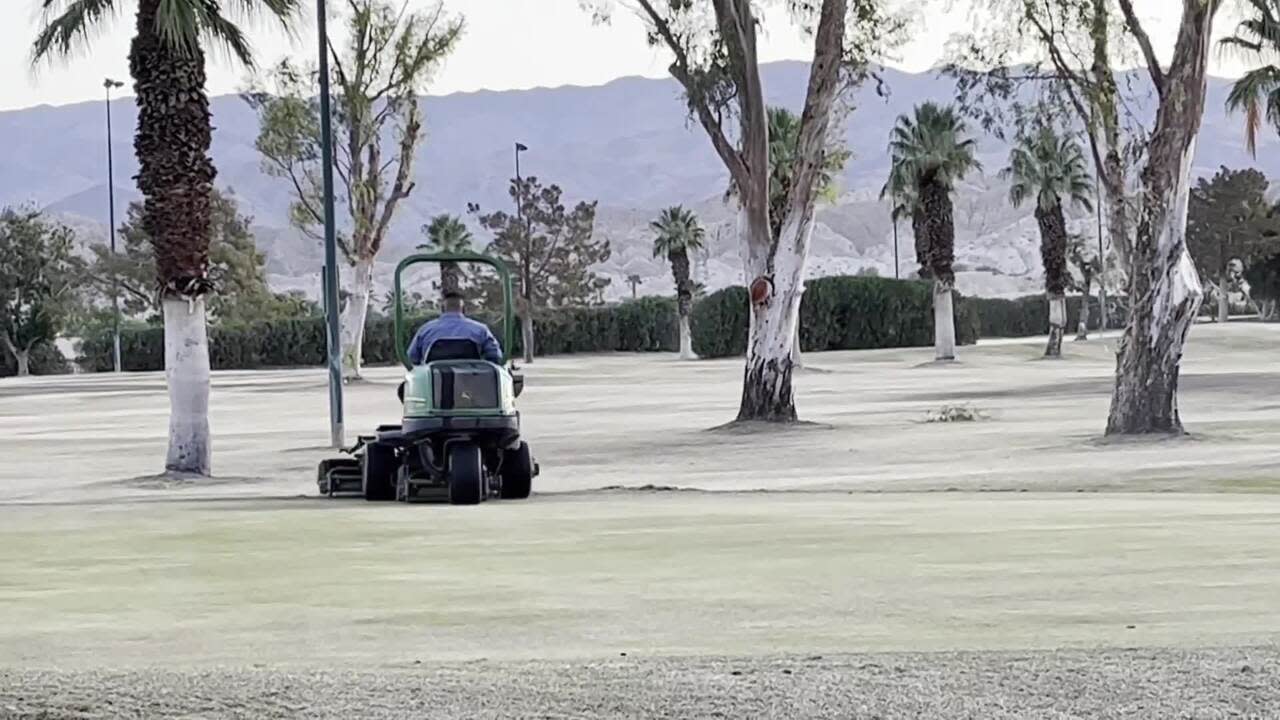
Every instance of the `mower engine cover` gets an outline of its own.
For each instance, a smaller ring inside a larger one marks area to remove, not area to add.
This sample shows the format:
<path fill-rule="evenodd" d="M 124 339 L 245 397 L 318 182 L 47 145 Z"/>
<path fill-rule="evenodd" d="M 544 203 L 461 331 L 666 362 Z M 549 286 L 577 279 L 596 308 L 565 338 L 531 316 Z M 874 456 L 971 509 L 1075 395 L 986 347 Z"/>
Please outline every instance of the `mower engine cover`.
<path fill-rule="evenodd" d="M 483 360 L 438 360 L 414 367 L 406 373 L 404 392 L 404 418 L 441 417 L 512 416 L 516 414 L 513 380 L 510 372 L 503 366 Z"/>

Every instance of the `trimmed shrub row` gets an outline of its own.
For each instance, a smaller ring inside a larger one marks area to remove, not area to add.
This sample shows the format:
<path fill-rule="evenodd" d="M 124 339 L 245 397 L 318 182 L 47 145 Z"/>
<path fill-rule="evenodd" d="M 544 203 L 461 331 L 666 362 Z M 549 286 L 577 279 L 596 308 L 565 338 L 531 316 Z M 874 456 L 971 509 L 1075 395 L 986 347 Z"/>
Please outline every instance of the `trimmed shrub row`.
<path fill-rule="evenodd" d="M 1048 300 L 1042 293 L 1013 299 L 973 298 L 967 301 L 974 309 L 979 323 L 978 332 L 980 337 L 1022 337 L 1048 334 Z M 1108 327 L 1112 329 L 1123 328 L 1127 307 L 1121 298 L 1108 297 Z M 1067 296 L 1067 333 L 1074 333 L 1080 318 L 1083 296 Z M 1089 329 L 1096 329 L 1099 318 L 1099 305 L 1095 296 L 1089 298 Z"/>
<path fill-rule="evenodd" d="M 811 351 L 926 346 L 933 344 L 932 288 L 928 282 L 861 276 L 820 277 L 807 283 L 800 310 L 800 338 L 802 351 Z M 701 357 L 724 357 L 744 354 L 747 342 L 749 308 L 746 288 L 735 286 L 716 291 L 696 304 L 691 319 L 694 349 Z M 957 294 L 955 305 L 957 340 L 960 344 L 973 344 L 977 339 L 978 320 L 970 301 Z"/>
<path fill-rule="evenodd" d="M 675 299 L 650 297 L 611 306 L 555 309 L 535 322 L 539 354 L 618 351 L 674 351 L 679 348 Z M 210 359 L 213 369 L 246 369 L 324 365 L 327 333 L 323 317 L 265 322 L 247 326 L 210 329 Z M 126 371 L 163 370 L 164 362 L 163 328 L 155 327 L 121 332 L 122 360 Z M 396 361 L 392 319 L 372 316 L 368 321 L 363 346 L 363 360 L 368 365 L 392 364 Z M 110 334 L 102 333 L 81 340 L 81 366 L 87 371 L 109 371 L 112 366 Z M 501 319 L 483 314 L 476 317 L 488 324 L 497 337 L 503 338 Z M 517 321 L 514 348 L 504 348 L 510 354 L 521 353 L 521 336 Z M 432 316 L 417 316 L 407 321 L 410 333 Z"/>
<path fill-rule="evenodd" d="M 800 312 L 801 347 L 806 351 L 929 346 L 933 341 L 932 287 L 927 281 L 841 275 L 808 281 Z M 672 298 L 648 297 L 608 306 L 553 309 L 536 321 L 538 355 L 619 351 L 629 352 L 674 351 L 678 349 L 677 306 Z M 246 369 L 324 365 L 327 332 L 322 317 L 267 322 L 232 328 L 210 329 L 211 366 L 216 369 Z M 1048 307 L 1043 294 L 1009 300 L 957 297 L 955 305 L 957 342 L 970 345 L 980 337 L 1017 337 L 1047 333 Z M 710 294 L 696 303 L 691 320 L 694 349 L 702 357 L 727 357 L 746 353 L 749 308 L 746 289 L 737 285 Z M 164 359 L 162 328 L 124 330 L 120 338 L 126 371 L 162 370 Z M 371 366 L 395 363 L 392 319 L 371 317 L 364 338 L 364 362 Z M 83 339 L 81 365 L 87 371 L 111 370 L 111 338 L 105 333 Z M 1068 332 L 1075 329 L 1081 306 L 1081 297 L 1068 297 Z M 1111 327 L 1122 327 L 1124 306 L 1109 299 Z M 476 318 L 486 322 L 500 339 L 504 336 L 498 316 L 481 314 Z M 33 358 L 33 371 L 56 372 L 57 364 Z M 514 329 L 515 346 L 507 349 L 509 355 L 522 352 L 519 327 Z M 431 316 L 416 316 L 409 320 L 410 332 Z M 1096 324 L 1097 302 L 1091 302 L 1091 314 Z"/>

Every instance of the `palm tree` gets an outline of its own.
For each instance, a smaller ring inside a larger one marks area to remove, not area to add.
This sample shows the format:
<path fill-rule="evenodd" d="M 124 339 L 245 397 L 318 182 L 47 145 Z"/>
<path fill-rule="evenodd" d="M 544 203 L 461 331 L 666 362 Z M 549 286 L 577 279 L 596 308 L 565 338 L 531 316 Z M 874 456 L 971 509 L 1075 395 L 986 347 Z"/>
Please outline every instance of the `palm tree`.
<path fill-rule="evenodd" d="M 643 281 L 642 277 L 637 274 L 631 274 L 627 276 L 626 280 L 630 287 L 633 301 L 638 297 L 638 287 Z"/>
<path fill-rule="evenodd" d="M 1094 190 L 1084 153 L 1073 135 L 1057 133 L 1051 126 L 1044 125 L 1019 139 L 1010 152 L 1009 166 L 1001 171 L 1000 176 L 1011 181 L 1009 198 L 1015 209 L 1034 197 L 1036 203 L 1035 214 L 1041 237 L 1041 254 L 1045 272 L 1045 288 L 1049 303 L 1049 337 L 1045 357 L 1060 357 L 1062 340 L 1066 323 L 1065 291 L 1068 280 L 1066 252 L 1068 240 L 1063 204 L 1067 202 L 1087 210 L 1093 209 L 1089 198 Z"/>
<path fill-rule="evenodd" d="M 1082 294 L 1081 308 L 1078 323 L 1076 340 L 1087 340 L 1090 293 L 1096 278 L 1100 288 L 1103 281 L 1101 259 L 1093 249 L 1089 239 L 1074 233 L 1070 238 L 1067 249 L 1067 262 L 1082 277 L 1079 288 Z M 1105 330 L 1102 324 L 1102 314 L 1100 311 L 1100 330 Z M 1101 309 L 1101 298 L 1098 305 Z"/>
<path fill-rule="evenodd" d="M 432 252 L 456 254 L 472 251 L 473 235 L 460 218 L 445 213 L 433 217 L 422 229 L 429 242 L 418 245 L 418 249 L 428 250 Z M 459 292 L 465 279 L 465 272 L 456 262 L 446 262 L 441 265 L 440 291 L 442 300 L 445 294 Z"/>
<path fill-rule="evenodd" d="M 205 46 L 211 43 L 225 49 L 231 57 L 250 69 L 254 64 L 248 41 L 227 10 L 233 8 L 242 20 L 259 13 L 276 18 L 287 28 L 300 6 L 300 0 L 240 0 L 228 4 L 201 0 L 137 0 L 136 31 L 128 54 L 139 116 L 133 145 L 139 166 L 138 187 L 144 198 L 142 224 L 153 245 L 165 321 L 166 365 L 171 407 L 166 471 L 208 476 L 211 464 L 208 416 L 209 364 L 205 295 L 212 290 L 208 275 L 212 187 L 216 172 L 209 155 L 212 128 L 205 84 Z M 33 61 L 70 56 L 103 30 L 105 24 L 124 11 L 126 0 L 41 0 L 42 24 L 33 45 Z"/>
<path fill-rule="evenodd" d="M 1226 104 L 1228 111 L 1244 111 L 1246 143 L 1251 154 L 1255 156 L 1258 132 L 1264 118 L 1280 130 L 1280 65 L 1264 64 L 1241 76 L 1231 87 Z M 1274 58 L 1280 56 L 1280 0 L 1245 0 L 1254 14 L 1238 23 L 1234 34 L 1219 41 L 1219 48 L 1252 59 Z"/>
<path fill-rule="evenodd" d="M 891 167 L 890 176 L 880 193 L 880 199 L 890 198 L 891 202 L 891 221 L 896 224 L 909 216 L 912 226 L 916 258 L 919 265 L 918 274 L 921 279 L 928 279 L 932 276 L 929 267 L 929 248 L 928 237 L 924 222 L 923 209 L 916 194 L 914 178 L 905 165 Z"/>
<path fill-rule="evenodd" d="M 946 361 L 955 358 L 955 335 L 952 297 L 954 285 L 954 228 L 951 195 L 957 182 L 969 172 L 981 167 L 975 155 L 977 141 L 968 137 L 966 124 L 953 107 L 926 102 L 915 108 L 913 117 L 904 114 L 899 117 L 890 137 L 891 170 L 887 187 L 900 206 L 912 208 L 918 243 L 921 235 L 925 236 L 927 268 L 934 281 L 935 359 Z M 910 205 L 900 201 L 910 197 Z"/>
<path fill-rule="evenodd" d="M 689 318 L 694 296 L 694 288 L 690 274 L 689 251 L 701 248 L 704 242 L 705 232 L 693 212 L 680 206 L 673 206 L 662 211 L 657 219 L 649 224 L 656 234 L 654 242 L 654 257 L 666 256 L 670 263 L 677 293 L 680 341 L 680 355 L 682 359 L 696 359 L 692 346 Z"/>

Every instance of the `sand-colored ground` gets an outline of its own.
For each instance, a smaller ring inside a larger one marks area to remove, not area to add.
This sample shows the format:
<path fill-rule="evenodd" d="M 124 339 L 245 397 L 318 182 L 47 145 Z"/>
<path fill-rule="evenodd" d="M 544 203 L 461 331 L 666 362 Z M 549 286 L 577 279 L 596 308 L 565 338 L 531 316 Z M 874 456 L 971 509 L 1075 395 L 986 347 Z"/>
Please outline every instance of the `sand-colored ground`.
<path fill-rule="evenodd" d="M 400 669 L 443 663 L 599 663 L 618 658 L 782 658 L 855 652 L 1022 651 L 1109 647 L 1189 648 L 1273 646 L 1280 638 L 1280 326 L 1197 326 L 1182 375 L 1181 409 L 1192 436 L 1174 440 L 1109 443 L 1099 440 L 1109 398 L 1115 339 L 1068 344 L 1066 360 L 1039 361 L 1035 344 L 1005 341 L 964 349 L 961 364 L 935 366 L 927 349 L 813 354 L 797 382 L 801 414 L 817 424 L 775 434 L 710 430 L 735 414 L 741 360 L 680 363 L 668 356 L 629 355 L 547 358 L 526 369 L 525 429 L 544 470 L 532 501 L 467 508 L 386 505 L 315 498 L 314 463 L 329 453 L 323 371 L 217 373 L 213 398 L 216 481 L 179 487 L 146 479 L 163 457 L 167 406 L 162 375 L 89 376 L 0 382 L 0 668 L 117 669 L 238 667 Z M 350 434 L 395 416 L 395 370 L 379 369 L 348 390 Z M 947 404 L 969 404 L 987 417 L 975 423 L 926 423 L 925 415 Z M 0 671 L 0 716 L 30 680 Z M 1258 707 L 1259 698 L 1233 689 L 1232 707 Z M 1274 661 L 1261 683 L 1275 691 Z"/>

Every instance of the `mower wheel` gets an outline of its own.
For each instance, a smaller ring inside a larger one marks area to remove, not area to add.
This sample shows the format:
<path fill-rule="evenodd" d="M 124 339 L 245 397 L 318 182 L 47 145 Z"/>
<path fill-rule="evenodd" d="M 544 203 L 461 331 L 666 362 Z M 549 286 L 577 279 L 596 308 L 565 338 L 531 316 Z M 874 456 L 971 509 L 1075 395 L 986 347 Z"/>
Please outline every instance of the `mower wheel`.
<path fill-rule="evenodd" d="M 448 453 L 448 479 L 449 503 L 455 505 L 472 505 L 480 503 L 483 498 L 485 481 L 483 461 L 480 448 L 474 445 L 465 443 L 458 443 L 450 446 Z"/>
<path fill-rule="evenodd" d="M 501 467 L 501 483 L 500 498 L 505 499 L 526 499 L 530 496 L 532 480 L 535 474 L 534 465 L 530 449 L 527 442 L 521 441 L 517 448 L 505 451 Z"/>
<path fill-rule="evenodd" d="M 362 467 L 362 487 L 365 499 L 369 501 L 385 501 L 396 500 L 396 491 L 397 462 L 394 447 L 375 442 L 365 445 Z"/>

